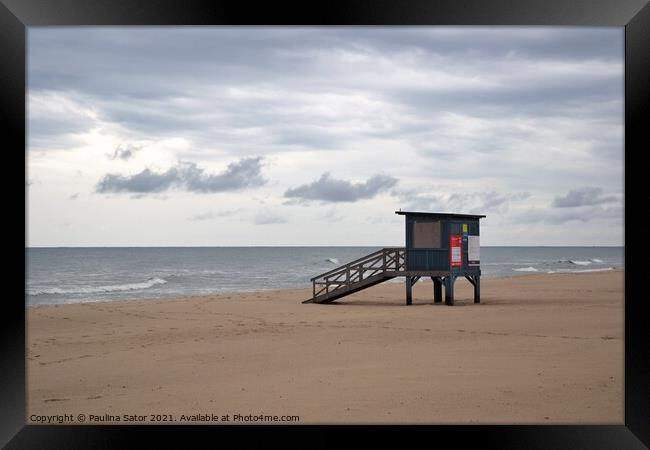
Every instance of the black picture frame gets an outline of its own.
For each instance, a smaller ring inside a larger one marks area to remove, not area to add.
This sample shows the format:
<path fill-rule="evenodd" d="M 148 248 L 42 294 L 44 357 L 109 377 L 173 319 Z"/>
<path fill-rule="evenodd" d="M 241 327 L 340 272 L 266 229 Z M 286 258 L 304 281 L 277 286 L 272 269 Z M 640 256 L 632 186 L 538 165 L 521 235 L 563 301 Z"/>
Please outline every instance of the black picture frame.
<path fill-rule="evenodd" d="M 454 447 L 472 445 L 487 448 L 508 448 L 635 449 L 650 445 L 649 332 L 644 322 L 648 317 L 648 302 L 642 288 L 640 248 L 646 232 L 636 226 L 644 222 L 638 217 L 645 201 L 643 179 L 633 171 L 643 164 L 641 158 L 648 145 L 644 140 L 650 106 L 650 7 L 646 0 L 491 0 L 399 1 L 355 0 L 292 4 L 227 0 L 130 0 L 0 0 L 0 115 L 3 128 L 4 156 L 13 158 L 4 165 L 6 169 L 26 163 L 25 80 L 26 27 L 72 25 L 390 25 L 543 25 L 616 26 L 625 27 L 625 234 L 633 245 L 625 247 L 625 425 L 441 426 L 408 427 L 409 438 L 423 438 L 428 443 L 453 442 Z M 0 443 L 8 448 L 129 448 L 134 439 L 146 439 L 150 447 L 154 441 L 170 444 L 196 438 L 214 442 L 216 432 L 220 440 L 237 431 L 239 445 L 260 443 L 261 436 L 249 433 L 252 429 L 269 437 L 288 427 L 134 426 L 25 426 L 25 303 L 18 300 L 19 261 L 25 262 L 25 252 L 13 238 L 9 238 L 10 250 L 5 279 L 12 289 L 2 305 L 2 347 L 0 397 Z M 25 235 L 27 198 L 25 190 L 22 206 L 11 188 L 22 181 L 3 176 L 3 185 L 16 204 L 7 209 L 5 223 L 14 226 L 16 236 Z M 302 426 L 297 429 L 315 432 L 319 445 L 339 445 L 338 438 L 331 433 L 332 427 Z M 388 432 L 401 427 L 371 427 L 372 437 L 383 439 Z M 5 170 L 5 174 L 20 177 L 19 170 Z"/>

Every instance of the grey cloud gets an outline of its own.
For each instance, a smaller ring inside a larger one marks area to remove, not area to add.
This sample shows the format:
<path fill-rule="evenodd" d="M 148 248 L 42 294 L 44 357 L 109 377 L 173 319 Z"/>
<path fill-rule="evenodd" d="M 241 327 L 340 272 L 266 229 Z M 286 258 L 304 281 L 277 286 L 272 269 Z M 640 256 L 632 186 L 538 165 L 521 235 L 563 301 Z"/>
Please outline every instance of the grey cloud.
<path fill-rule="evenodd" d="M 488 211 L 495 210 L 503 206 L 507 206 L 511 202 L 524 200 L 530 197 L 530 193 L 526 192 L 507 194 L 498 193 L 494 191 L 489 191 L 480 194 L 481 202 L 481 207 Z"/>
<path fill-rule="evenodd" d="M 579 222 L 586 223 L 594 221 L 611 221 L 615 223 L 621 224 L 624 216 L 624 209 L 620 206 L 605 207 L 601 206 L 586 206 L 569 209 L 557 209 L 553 208 L 545 209 L 532 209 L 520 214 L 514 216 L 513 221 L 520 223 L 541 223 L 555 225 L 559 225 L 571 222 Z"/>
<path fill-rule="evenodd" d="M 241 212 L 241 207 L 236 209 L 219 211 L 212 211 L 190 217 L 188 220 L 193 221 L 200 221 L 209 220 L 222 217 L 229 217 Z"/>
<path fill-rule="evenodd" d="M 603 196 L 603 189 L 596 187 L 585 187 L 583 188 L 575 189 L 568 192 L 568 194 L 564 196 L 556 196 L 552 205 L 557 208 L 565 208 L 596 205 L 613 202 L 617 200 L 615 196 Z"/>
<path fill-rule="evenodd" d="M 76 99 L 81 104 L 91 104 L 100 119 L 120 124 L 133 132 L 163 136 L 182 134 L 198 143 L 220 142 L 221 149 L 237 152 L 243 142 L 267 152 L 341 148 L 355 138 L 413 139 L 421 145 L 438 141 L 439 136 L 415 135 L 403 118 L 424 117 L 432 119 L 421 124 L 423 130 L 445 131 L 433 125 L 440 110 L 473 116 L 507 118 L 517 114 L 529 117 L 597 118 L 610 124 L 622 118 L 622 81 L 623 31 L 604 28 L 579 29 L 502 27 L 476 28 L 256 28 L 255 34 L 244 28 L 117 28 L 35 29 L 30 31 L 28 58 L 30 96 L 55 91 Z M 30 129 L 47 137 L 50 144 L 61 141 L 55 135 L 90 126 L 43 121 L 36 117 Z M 468 144 L 497 148 L 517 130 L 502 130 L 497 138 Z M 328 104 L 329 99 L 347 102 L 343 115 Z M 585 65 L 598 63 L 608 70 L 587 70 Z M 381 77 L 377 75 L 376 63 L 382 63 Z M 519 142 L 526 137 L 512 137 Z"/>
<path fill-rule="evenodd" d="M 126 192 L 138 194 L 153 193 L 159 193 L 173 188 L 184 189 L 191 192 L 210 193 L 229 191 L 260 186 L 267 182 L 261 175 L 261 157 L 254 158 L 245 158 L 229 164 L 226 170 L 218 175 L 206 174 L 204 169 L 193 163 L 182 162 L 162 173 L 156 173 L 147 168 L 141 172 L 131 176 L 115 174 L 107 174 L 96 184 L 96 193 L 113 193 Z"/>
<path fill-rule="evenodd" d="M 164 95 L 172 97 L 189 88 L 169 82 L 169 77 L 150 77 L 151 74 L 168 74 L 188 81 L 216 77 L 218 81 L 231 80 L 233 75 L 245 81 L 257 80 L 261 70 L 269 81 L 295 74 L 296 79 L 319 62 L 324 48 L 360 56 L 371 56 L 379 50 L 389 54 L 411 53 L 433 66 L 443 57 L 453 56 L 465 62 L 488 60 L 518 61 L 530 59 L 540 61 L 618 60 L 623 50 L 623 34 L 621 29 L 505 28 L 404 28 L 303 28 L 299 29 L 259 27 L 252 34 L 249 29 L 223 28 L 162 28 L 110 27 L 98 33 L 97 28 L 57 29 L 35 29 L 30 31 L 29 66 L 35 77 L 29 79 L 31 85 L 40 89 L 67 88 L 110 94 L 137 96 L 144 99 Z M 89 69 L 95 69 L 100 76 L 91 77 L 87 75 Z M 73 51 L 77 58 L 69 58 Z"/>
<path fill-rule="evenodd" d="M 501 193 L 494 191 L 468 192 L 453 192 L 450 194 L 422 194 L 418 191 L 408 190 L 402 191 L 398 190 L 393 193 L 399 197 L 401 208 L 405 210 L 413 210 L 437 212 L 473 213 L 477 214 L 495 212 L 503 213 L 507 211 L 511 203 L 521 201 L 530 197 L 530 193 L 526 192 L 506 193 Z"/>
<path fill-rule="evenodd" d="M 96 187 L 96 192 L 101 193 L 121 192 L 140 193 L 152 193 L 165 191 L 175 185 L 181 184 L 182 180 L 181 171 L 177 168 L 172 168 L 165 172 L 161 173 L 156 173 L 147 168 L 141 172 L 131 176 L 127 176 L 116 174 L 107 174 L 99 181 Z"/>
<path fill-rule="evenodd" d="M 131 158 L 135 153 L 143 148 L 143 146 L 138 146 L 131 144 L 119 144 L 116 148 L 110 159 L 118 159 L 127 160 Z"/>
<path fill-rule="evenodd" d="M 614 38 L 622 36 L 620 32 L 614 29 L 596 28 L 565 28 L 497 27 L 476 27 L 432 28 L 425 33 L 415 28 L 405 28 L 396 33 L 368 33 L 360 38 L 366 47 L 382 46 L 394 51 L 406 48 L 417 49 L 423 48 L 428 49 L 427 56 L 450 54 L 462 56 L 501 58 L 524 58 L 557 59 L 572 61 L 581 58 L 596 58 L 615 59 L 622 50 L 620 41 Z M 471 39 L 477 45 L 468 45 Z"/>
<path fill-rule="evenodd" d="M 54 114 L 36 113 L 30 113 L 30 127 L 29 132 L 43 139 L 61 134 L 72 134 L 86 132 L 94 126 L 96 121 L 85 115 L 72 112 L 66 110 L 66 114 L 62 114 L 56 117 Z"/>
<path fill-rule="evenodd" d="M 334 149 L 344 144 L 346 139 L 335 130 L 329 130 L 323 126 L 299 126 L 288 124 L 284 126 L 274 127 L 274 132 L 270 139 L 273 144 L 281 146 L 293 146 L 311 149 Z"/>
<path fill-rule="evenodd" d="M 253 219 L 255 225 L 281 224 L 289 222 L 285 215 L 284 216 L 277 213 L 272 212 L 268 211 L 263 211 L 256 214 Z"/>
<path fill-rule="evenodd" d="M 266 181 L 261 174 L 261 157 L 256 157 L 252 158 L 245 158 L 229 164 L 227 168 L 223 173 L 216 175 L 206 175 L 202 169 L 193 164 L 187 166 L 184 176 L 186 185 L 188 190 L 196 192 L 217 192 L 241 189 L 248 187 L 256 187 L 264 185 Z"/>
<path fill-rule="evenodd" d="M 68 110 L 63 113 L 57 113 L 50 111 L 34 111 L 28 107 L 27 116 L 27 135 L 29 148 L 36 149 L 44 148 L 51 149 L 65 149 L 73 146 L 79 142 L 78 135 L 89 131 L 96 125 L 96 121 L 86 115 L 73 111 Z"/>
<path fill-rule="evenodd" d="M 152 194 L 138 193 L 129 196 L 130 199 L 143 199 L 148 198 L 146 199 L 163 200 L 168 200 L 170 196 L 158 194 Z"/>
<path fill-rule="evenodd" d="M 336 202 L 355 202 L 359 200 L 372 198 L 379 193 L 389 189 L 395 185 L 398 181 L 396 178 L 381 174 L 370 177 L 366 182 L 360 183 L 354 183 L 344 180 L 340 180 L 332 178 L 329 173 L 324 173 L 319 179 L 311 183 L 289 189 L 284 194 L 285 198 L 295 199 L 300 202 L 311 201 Z"/>
<path fill-rule="evenodd" d="M 447 203 L 445 198 L 443 195 L 435 194 L 421 194 L 414 190 L 393 190 L 392 195 L 397 196 L 401 205 L 400 208 L 406 211 L 443 212 L 447 209 Z"/>

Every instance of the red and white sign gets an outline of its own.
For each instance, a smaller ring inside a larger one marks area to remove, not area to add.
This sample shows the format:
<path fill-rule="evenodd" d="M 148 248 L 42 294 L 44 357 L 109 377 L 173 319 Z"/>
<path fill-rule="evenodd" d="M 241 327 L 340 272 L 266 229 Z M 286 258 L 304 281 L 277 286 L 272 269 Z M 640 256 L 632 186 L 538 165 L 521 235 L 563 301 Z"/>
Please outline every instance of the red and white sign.
<path fill-rule="evenodd" d="M 449 261 L 451 267 L 462 267 L 462 235 L 450 235 L 449 254 Z"/>

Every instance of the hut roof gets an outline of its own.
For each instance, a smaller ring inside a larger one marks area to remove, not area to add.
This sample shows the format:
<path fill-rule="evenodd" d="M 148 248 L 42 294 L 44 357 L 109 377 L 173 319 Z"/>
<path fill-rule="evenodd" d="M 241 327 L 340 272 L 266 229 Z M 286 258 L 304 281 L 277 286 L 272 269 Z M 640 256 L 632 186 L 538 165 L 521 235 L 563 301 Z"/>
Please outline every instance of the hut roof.
<path fill-rule="evenodd" d="M 428 212 L 406 211 L 395 211 L 396 214 L 401 215 L 414 215 L 434 217 L 445 218 L 454 219 L 452 218 L 465 219 L 477 219 L 484 218 L 487 216 L 483 215 L 460 214 L 454 213 L 438 213 Z"/>

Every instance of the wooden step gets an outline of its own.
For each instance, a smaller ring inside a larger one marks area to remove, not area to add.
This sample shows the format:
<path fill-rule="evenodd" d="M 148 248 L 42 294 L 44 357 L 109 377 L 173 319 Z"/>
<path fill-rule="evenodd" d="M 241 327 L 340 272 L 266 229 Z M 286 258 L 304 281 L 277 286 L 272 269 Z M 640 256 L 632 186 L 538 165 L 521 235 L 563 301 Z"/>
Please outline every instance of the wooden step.
<path fill-rule="evenodd" d="M 319 303 L 319 304 L 332 302 L 337 299 L 354 293 L 367 288 L 378 284 L 393 278 L 393 276 L 387 276 L 383 274 L 379 274 L 365 279 L 359 282 L 354 283 L 347 287 L 341 288 L 329 293 L 317 296 L 313 298 L 304 301 L 301 303 Z"/>

